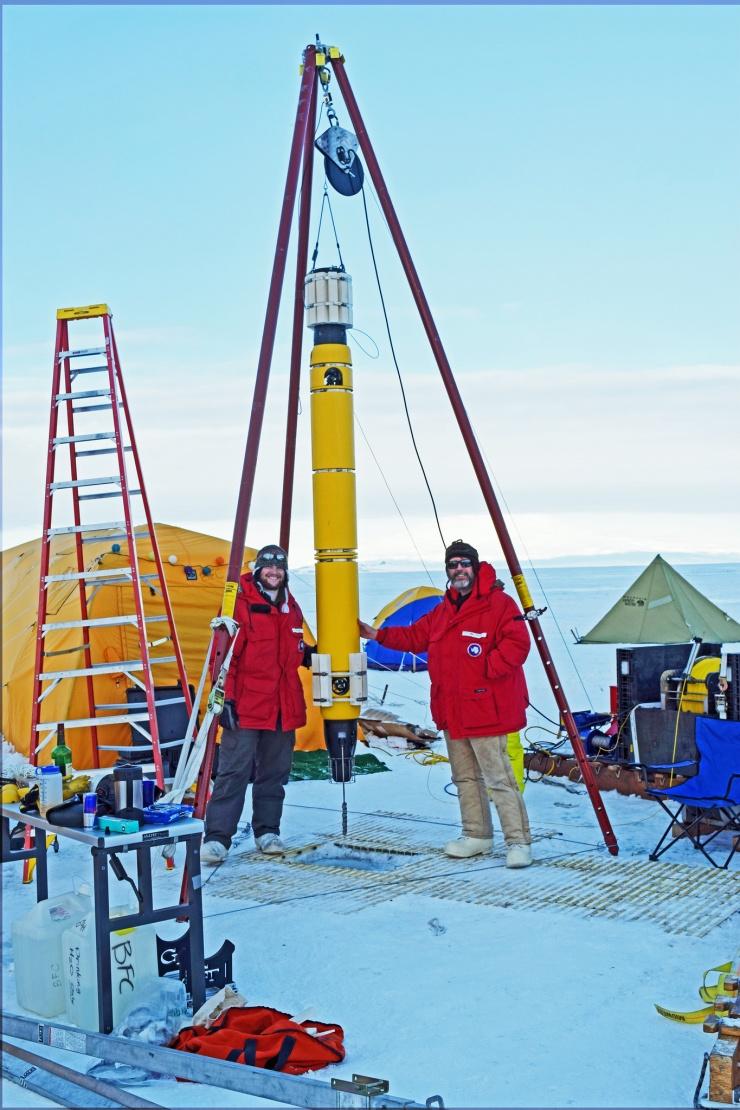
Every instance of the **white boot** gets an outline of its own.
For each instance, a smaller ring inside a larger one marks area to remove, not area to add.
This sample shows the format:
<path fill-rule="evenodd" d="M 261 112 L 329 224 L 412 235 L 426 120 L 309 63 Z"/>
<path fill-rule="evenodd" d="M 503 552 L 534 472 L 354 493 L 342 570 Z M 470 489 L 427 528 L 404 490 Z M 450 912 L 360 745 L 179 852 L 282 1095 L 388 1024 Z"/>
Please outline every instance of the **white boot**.
<path fill-rule="evenodd" d="M 223 862 L 226 858 L 228 854 L 228 849 L 219 841 L 215 840 L 211 840 L 203 843 L 201 847 L 200 856 L 201 862 L 210 865 L 214 866 Z"/>
<path fill-rule="evenodd" d="M 506 865 L 507 868 L 524 868 L 529 866 L 533 863 L 531 845 L 527 844 L 513 844 L 507 848 Z"/>
<path fill-rule="evenodd" d="M 286 848 L 276 833 L 266 833 L 254 839 L 258 848 L 263 854 L 274 855 L 284 855 Z"/>
<path fill-rule="evenodd" d="M 475 838 L 466 836 L 462 836 L 445 844 L 444 852 L 448 856 L 454 858 L 467 858 L 488 853 L 492 850 L 493 842 L 493 838 Z"/>

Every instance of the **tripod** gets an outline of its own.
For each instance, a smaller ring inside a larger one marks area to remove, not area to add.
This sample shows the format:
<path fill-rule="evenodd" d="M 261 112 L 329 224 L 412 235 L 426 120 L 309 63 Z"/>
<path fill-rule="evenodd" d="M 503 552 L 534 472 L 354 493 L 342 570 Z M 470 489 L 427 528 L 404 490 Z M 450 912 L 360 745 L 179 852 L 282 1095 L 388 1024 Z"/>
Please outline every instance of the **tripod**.
<path fill-rule="evenodd" d="M 454 414 L 519 597 L 524 616 L 538 652 L 609 852 L 616 856 L 618 845 L 540 624 L 541 609 L 536 609 L 458 388 L 345 69 L 345 60 L 338 47 L 326 47 L 318 42 L 304 51 L 299 95 L 259 356 L 222 612 L 232 617 L 241 566 L 252 495 L 282 288 L 284 280 L 292 217 L 300 184 L 298 242 L 296 262 L 288 406 L 281 509 L 280 545 L 289 548 L 304 319 L 304 280 L 307 268 L 314 151 L 313 135 L 319 84 L 326 88 L 332 73 L 340 90 L 417 307 Z M 213 719 L 197 784 L 195 816 L 202 818 L 206 809 L 218 719 Z M 216 636 L 212 673 L 215 678 L 228 648 L 228 635 L 222 630 Z"/>

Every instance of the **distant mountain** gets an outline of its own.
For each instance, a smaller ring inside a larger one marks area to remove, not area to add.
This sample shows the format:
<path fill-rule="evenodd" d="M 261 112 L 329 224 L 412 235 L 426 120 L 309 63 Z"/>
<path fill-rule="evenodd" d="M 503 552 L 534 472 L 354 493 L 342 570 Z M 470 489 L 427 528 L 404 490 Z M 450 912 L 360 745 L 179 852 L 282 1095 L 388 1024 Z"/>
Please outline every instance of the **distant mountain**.
<path fill-rule="evenodd" d="M 533 559 L 534 566 L 633 566 L 645 566 L 659 553 L 655 551 L 640 551 L 626 553 L 616 552 L 594 555 L 569 555 L 545 559 Z M 673 565 L 740 564 L 740 553 L 736 552 L 716 553 L 698 552 L 662 551 L 660 553 L 666 561 Z"/>
<path fill-rule="evenodd" d="M 614 552 L 592 555 L 574 554 L 548 558 L 535 558 L 529 561 L 520 556 L 525 570 L 528 566 L 545 567 L 634 566 L 645 567 L 659 552 L 652 551 Z M 699 552 L 660 551 L 661 556 L 674 566 L 691 565 L 740 564 L 740 552 L 715 553 Z M 424 565 L 417 560 L 400 558 L 359 561 L 360 572 L 373 573 L 425 572 Z M 440 577 L 444 570 L 435 558 L 426 562 L 426 567 L 433 576 Z M 314 568 L 310 565 L 296 568 L 296 573 L 312 573 Z M 501 564 L 501 556 L 492 556 L 496 565 Z"/>

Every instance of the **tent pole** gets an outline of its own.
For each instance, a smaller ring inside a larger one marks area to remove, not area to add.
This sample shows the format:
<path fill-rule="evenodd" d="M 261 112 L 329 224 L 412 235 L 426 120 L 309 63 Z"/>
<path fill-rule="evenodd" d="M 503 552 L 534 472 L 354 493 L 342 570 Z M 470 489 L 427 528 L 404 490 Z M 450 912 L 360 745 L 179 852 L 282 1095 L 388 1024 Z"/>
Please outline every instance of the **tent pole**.
<path fill-rule="evenodd" d="M 295 290 L 287 420 L 280 532 L 280 547 L 289 552 L 295 461 L 304 318 L 304 284 L 307 268 L 313 173 L 313 150 L 317 79 L 313 77 L 303 149 L 303 172 L 300 195 L 298 240 L 296 260 Z"/>
<path fill-rule="evenodd" d="M 515 586 L 554 697 L 577 760 L 607 848 L 612 855 L 618 854 L 618 844 L 566 698 L 539 621 L 540 612 L 535 607 L 464 405 L 380 168 L 344 67 L 342 57 L 330 60 L 383 210 L 453 410 Z"/>
<path fill-rule="evenodd" d="M 307 46 L 304 57 L 304 64 L 278 232 L 252 405 L 222 608 L 222 615 L 232 616 L 241 572 L 262 425 L 290 234 L 305 136 L 309 123 L 309 111 L 316 74 L 315 47 Z M 208 802 L 218 720 L 215 716 L 209 730 L 196 788 L 194 818 L 203 819 Z M 228 649 L 229 636 L 221 627 L 215 634 L 210 680 L 215 681 Z M 183 874 L 181 901 L 187 900 L 187 875 Z"/>

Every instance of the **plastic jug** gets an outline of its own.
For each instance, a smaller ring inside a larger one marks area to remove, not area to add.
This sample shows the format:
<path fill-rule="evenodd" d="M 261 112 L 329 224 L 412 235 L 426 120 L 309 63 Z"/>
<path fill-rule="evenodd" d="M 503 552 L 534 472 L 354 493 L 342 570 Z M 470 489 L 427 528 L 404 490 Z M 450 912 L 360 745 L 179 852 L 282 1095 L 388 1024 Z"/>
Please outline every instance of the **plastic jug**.
<path fill-rule="evenodd" d="M 54 764 L 42 768 L 38 779 L 39 785 L 39 800 L 38 805 L 39 813 L 43 818 L 49 809 L 62 804 L 63 798 L 63 778 L 60 768 Z"/>
<path fill-rule="evenodd" d="M 151 992 L 152 980 L 158 980 L 158 967 L 155 926 L 150 924 L 113 932 L 110 936 L 111 964 L 111 980 L 114 1026 L 118 1025 L 131 1007 L 141 1005 Z M 94 913 L 90 912 L 82 919 L 70 924 L 62 936 L 64 987 L 68 1023 L 90 1030 L 98 1029 L 97 947 Z M 111 907 L 111 918 L 125 916 L 135 911 L 130 904 Z"/>
<path fill-rule="evenodd" d="M 18 1004 L 25 1009 L 45 1017 L 52 1017 L 65 1012 L 65 998 L 62 945 L 62 937 L 65 930 L 84 919 L 92 910 L 92 900 L 85 894 L 70 893 L 38 902 L 27 914 L 12 923 L 12 943 L 15 966 L 15 981 Z"/>

